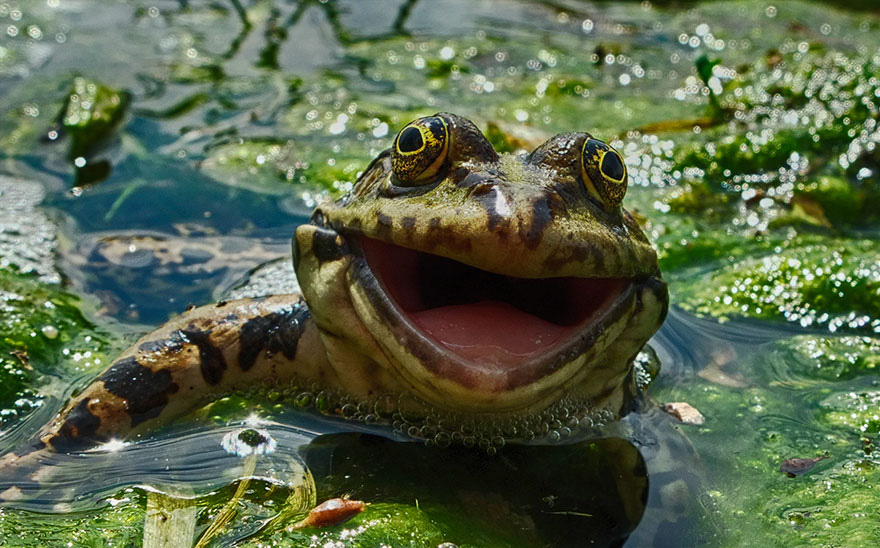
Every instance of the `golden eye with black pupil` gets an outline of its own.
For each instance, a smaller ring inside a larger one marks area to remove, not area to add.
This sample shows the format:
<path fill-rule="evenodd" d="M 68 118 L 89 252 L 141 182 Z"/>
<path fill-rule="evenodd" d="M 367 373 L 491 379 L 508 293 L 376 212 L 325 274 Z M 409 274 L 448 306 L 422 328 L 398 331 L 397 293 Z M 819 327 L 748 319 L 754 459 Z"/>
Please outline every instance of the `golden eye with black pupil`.
<path fill-rule="evenodd" d="M 418 119 L 412 122 L 400 131 L 396 138 L 392 149 L 391 158 L 392 169 L 397 184 L 404 186 L 413 186 L 429 182 L 438 172 L 445 162 L 449 146 L 449 137 L 448 130 L 445 120 L 437 115 Z"/>
<path fill-rule="evenodd" d="M 596 139 L 588 138 L 584 144 L 581 156 L 581 174 L 583 182 L 589 193 L 606 205 L 612 208 L 617 208 L 621 204 L 627 189 L 627 173 L 625 165 L 619 153 L 603 142 Z"/>

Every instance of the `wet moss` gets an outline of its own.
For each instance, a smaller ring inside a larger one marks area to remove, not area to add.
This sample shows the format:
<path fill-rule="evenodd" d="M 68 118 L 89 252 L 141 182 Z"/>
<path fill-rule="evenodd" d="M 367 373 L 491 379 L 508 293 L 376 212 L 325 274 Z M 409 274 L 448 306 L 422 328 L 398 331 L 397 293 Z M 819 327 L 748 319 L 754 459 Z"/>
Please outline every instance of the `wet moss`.
<path fill-rule="evenodd" d="M 95 371 L 105 359 L 106 340 L 82 314 L 79 299 L 55 286 L 39 283 L 34 276 L 20 274 L 10 269 L 0 269 L 0 382 L 0 426 L 6 427 L 35 408 L 42 396 L 38 390 L 41 375 L 57 374 L 60 368 L 69 373 Z"/>
<path fill-rule="evenodd" d="M 855 182 L 841 176 L 825 175 L 796 185 L 794 200 L 796 204 L 799 199 L 805 198 L 812 201 L 820 207 L 819 213 L 827 218 L 831 226 L 841 227 L 849 225 L 867 225 L 880 219 L 880 185 L 876 184 L 876 180 L 871 179 Z"/>
<path fill-rule="evenodd" d="M 101 83 L 78 76 L 74 80 L 61 116 L 61 124 L 71 138 L 68 156 L 72 160 L 81 157 L 87 157 L 112 136 L 124 118 L 131 98 L 127 92 L 113 89 Z"/>
<path fill-rule="evenodd" d="M 804 327 L 821 327 L 833 332 L 841 330 L 868 333 L 880 333 L 880 246 L 873 240 L 830 240 L 820 245 L 813 245 L 777 250 L 771 255 L 746 259 L 673 285 L 674 302 L 686 310 L 723 319 L 734 317 L 748 317 L 793 322 Z"/>
<path fill-rule="evenodd" d="M 366 510 L 343 524 L 320 529 L 314 528 L 299 530 L 286 529 L 272 534 L 273 545 L 285 547 L 312 546 L 334 546 L 342 548 L 370 548 L 378 546 L 442 546 L 446 543 L 460 547 L 504 546 L 511 547 L 528 546 L 517 539 L 517 535 L 482 530 L 477 522 L 448 508 L 432 506 L 426 507 L 395 503 L 377 503 L 368 505 Z M 259 537 L 239 544 L 240 546 L 253 547 L 263 546 L 265 541 Z"/>
<path fill-rule="evenodd" d="M 844 393 L 840 392 L 833 394 L 821 402 L 822 414 L 822 422 L 833 427 L 839 427 L 873 437 L 880 434 L 880 390 L 858 390 Z"/>
<path fill-rule="evenodd" d="M 59 515 L 48 517 L 42 514 L 9 508 L 0 508 L 0 531 L 2 531 L 3 546 L 13 548 L 45 548 L 113 546 L 141 546 L 143 538 L 143 527 L 145 496 L 143 492 L 132 489 L 126 489 L 113 499 L 110 506 L 96 510 L 74 512 L 64 507 L 59 508 Z"/>
<path fill-rule="evenodd" d="M 829 337 L 810 335 L 802 335 L 779 342 L 780 348 L 770 355 L 768 362 L 779 365 L 773 372 L 779 378 L 794 378 L 802 380 L 845 380 L 864 375 L 876 374 L 880 369 L 880 340 L 870 337 L 847 336 Z"/>
<path fill-rule="evenodd" d="M 828 337 L 804 336 L 763 344 L 742 355 L 731 354 L 733 361 L 725 367 L 745 379 L 746 386 L 730 386 L 710 381 L 712 377 L 703 372 L 683 386 L 669 386 L 662 376 L 651 394 L 662 401 L 687 400 L 707 417 L 705 426 L 687 431 L 709 473 L 703 505 L 711 509 L 720 535 L 712 546 L 752 546 L 762 541 L 781 546 L 869 546 L 880 532 L 877 519 L 880 494 L 873 487 L 880 478 L 880 467 L 872 445 L 880 422 L 876 421 L 878 392 L 871 387 L 878 340 L 866 337 Z M 786 459 L 825 457 L 803 475 L 792 478 L 780 471 L 780 464 Z"/>

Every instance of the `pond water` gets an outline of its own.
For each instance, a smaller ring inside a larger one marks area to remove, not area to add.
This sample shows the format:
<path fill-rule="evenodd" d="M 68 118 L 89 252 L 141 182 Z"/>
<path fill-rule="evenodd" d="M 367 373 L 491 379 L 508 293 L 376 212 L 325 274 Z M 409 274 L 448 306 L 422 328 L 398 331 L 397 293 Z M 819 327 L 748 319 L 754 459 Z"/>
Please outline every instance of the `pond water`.
<path fill-rule="evenodd" d="M 494 455 L 457 446 L 443 451 L 356 423 L 327 418 L 310 405 L 296 407 L 300 391 L 235 394 L 136 444 L 51 458 L 53 474 L 33 496 L 0 508 L 2 546 L 126 546 L 144 543 L 146 510 L 174 499 L 191 501 L 196 531 L 202 534 L 243 484 L 238 478 L 253 475 L 235 516 L 211 545 L 270 546 L 875 546 L 880 544 L 880 474 L 874 440 L 880 431 L 880 126 L 880 10 L 870 1 L 830 7 L 818 2 L 630 2 L 421 0 L 325 1 L 240 0 L 186 1 L 0 0 L 0 221 L 0 455 L 25 442 L 126 345 L 186 307 L 238 295 L 296 290 L 288 260 L 290 236 L 318 202 L 340 196 L 408 120 L 441 110 L 472 118 L 500 151 L 528 150 L 558 132 L 587 130 L 622 151 L 631 176 L 625 207 L 635 212 L 659 252 L 672 297 L 670 318 L 649 344 L 662 367 L 643 409 L 618 425 L 623 436 L 550 445 L 506 446 Z M 307 533 L 279 528 L 273 515 L 295 515 L 311 476 L 318 499 L 349 494 L 372 503 L 365 512 L 344 525 Z M 223 450 L 222 438 L 257 427 L 278 444 L 272 454 L 246 459 Z M 657 407 L 686 401 L 706 417 L 702 425 L 679 424 Z M 793 457 L 816 462 L 789 477 Z"/>

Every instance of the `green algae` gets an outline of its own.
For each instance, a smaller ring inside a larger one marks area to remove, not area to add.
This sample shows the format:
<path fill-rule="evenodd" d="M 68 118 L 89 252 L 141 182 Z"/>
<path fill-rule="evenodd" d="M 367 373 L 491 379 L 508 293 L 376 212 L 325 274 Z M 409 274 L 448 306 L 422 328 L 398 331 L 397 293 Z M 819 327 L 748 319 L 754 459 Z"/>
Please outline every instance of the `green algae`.
<path fill-rule="evenodd" d="M 4 547 L 17 548 L 51 548 L 74 547 L 80 548 L 134 546 L 140 546 L 143 535 L 143 521 L 145 497 L 143 492 L 128 488 L 111 501 L 111 505 L 98 511 L 84 511 L 74 512 L 62 507 L 56 515 L 46 516 L 9 508 L 0 508 L 0 538 Z"/>
<path fill-rule="evenodd" d="M 871 337 L 849 336 L 825 337 L 810 335 L 801 335 L 779 342 L 781 356 L 776 359 L 772 357 L 768 360 L 783 367 L 773 372 L 780 378 L 820 379 L 829 381 L 850 379 L 861 375 L 876 374 L 880 368 L 880 340 Z"/>
<path fill-rule="evenodd" d="M 805 335 L 766 344 L 734 363 L 738 373 L 753 383 L 745 387 L 726 386 L 697 379 L 684 386 L 664 386 L 663 378 L 652 394 L 665 402 L 685 398 L 708 418 L 704 426 L 687 430 L 710 474 L 707 495 L 718 523 L 724 532 L 713 546 L 750 546 L 760 542 L 781 546 L 872 546 L 880 534 L 877 520 L 880 495 L 875 488 L 880 461 L 872 446 L 877 426 L 877 391 L 870 388 L 876 361 L 877 339 L 866 337 L 822 337 Z M 781 462 L 792 457 L 811 458 L 827 456 L 802 477 L 790 478 L 779 470 Z"/>
<path fill-rule="evenodd" d="M 417 506 L 395 503 L 376 503 L 368 505 L 366 510 L 343 524 L 320 529 L 310 528 L 301 530 L 283 529 L 272 535 L 272 545 L 283 546 L 321 547 L 328 545 L 341 548 L 370 548 L 378 546 L 442 546 L 447 542 L 449 546 L 470 547 L 490 546 L 511 547 L 529 546 L 520 541 L 515 534 L 495 533 L 481 529 L 478 522 L 448 508 L 432 506 Z M 239 545 L 255 548 L 266 545 L 266 540 L 258 538 L 244 542 Z"/>
<path fill-rule="evenodd" d="M 69 374 L 79 375 L 94 371 L 106 362 L 106 340 L 82 314 L 80 299 L 54 285 L 39 283 L 34 276 L 21 274 L 9 269 L 0 269 L 0 381 L 0 427 L 7 427 L 37 407 L 42 396 L 39 390 L 40 376 L 64 370 Z"/>
<path fill-rule="evenodd" d="M 131 94 L 110 88 L 98 82 L 77 76 L 73 81 L 61 119 L 61 124 L 71 138 L 69 156 L 71 160 L 91 155 L 99 145 L 107 141 L 124 118 Z"/>
<path fill-rule="evenodd" d="M 856 431 L 868 436 L 875 436 L 880 434 L 880 390 L 866 390 L 857 392 L 837 393 L 831 396 L 820 403 L 823 411 L 822 422 L 832 426 L 840 427 L 850 431 Z"/>
<path fill-rule="evenodd" d="M 844 330 L 880 333 L 880 247 L 874 240 L 831 240 L 823 244 L 776 250 L 775 254 L 741 260 L 725 268 L 712 271 L 673 286 L 673 298 L 680 308 L 704 315 L 709 314 L 721 319 L 740 316 L 795 322 L 804 327 L 823 327 L 833 332 Z"/>
<path fill-rule="evenodd" d="M 654 171 L 632 170 L 638 179 L 649 180 L 658 190 L 637 196 L 631 203 L 647 218 L 646 226 L 660 250 L 661 265 L 671 280 L 676 302 L 685 309 L 720 318 L 745 317 L 796 322 L 805 327 L 816 326 L 870 332 L 878 331 L 877 271 L 878 249 L 868 240 L 859 241 L 859 231 L 875 229 L 879 189 L 873 166 L 880 133 L 877 126 L 880 67 L 877 56 L 815 51 L 798 45 L 785 54 L 775 53 L 772 62 L 763 59 L 738 69 L 719 96 L 719 106 L 730 121 L 665 146 L 666 160 L 651 163 Z M 642 164 L 645 139 L 635 140 L 630 158 Z M 655 155 L 658 141 L 649 141 Z"/>

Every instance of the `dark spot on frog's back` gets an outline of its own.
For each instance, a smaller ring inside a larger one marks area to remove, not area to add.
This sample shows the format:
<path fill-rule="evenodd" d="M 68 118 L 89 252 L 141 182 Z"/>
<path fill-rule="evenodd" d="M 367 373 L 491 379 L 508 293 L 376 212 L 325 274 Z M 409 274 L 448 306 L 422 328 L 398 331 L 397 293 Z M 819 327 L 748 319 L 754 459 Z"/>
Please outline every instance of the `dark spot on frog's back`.
<path fill-rule="evenodd" d="M 308 223 L 319 227 L 325 227 L 325 218 L 323 213 L 320 209 L 316 209 L 313 213 Z"/>
<path fill-rule="evenodd" d="M 178 386 L 173 382 L 170 371 L 166 369 L 153 370 L 140 364 L 135 357 L 130 357 L 117 361 L 98 379 L 104 382 L 105 389 L 111 393 L 127 401 L 126 409 L 131 418 L 131 425 L 135 426 L 147 420 L 157 417 L 168 402 L 169 395 L 178 392 Z"/>
<path fill-rule="evenodd" d="M 241 328 L 240 335 L 240 348 L 238 360 L 239 366 L 242 370 L 247 371 L 254 365 L 261 352 L 272 354 L 280 352 L 287 358 L 291 360 L 295 358 L 298 341 L 302 335 L 306 321 L 310 315 L 309 308 L 300 302 L 290 307 L 248 320 Z"/>
<path fill-rule="evenodd" d="M 415 227 L 416 221 L 414 217 L 407 216 L 402 218 L 401 221 L 402 226 L 407 230 L 410 231 Z"/>
<path fill-rule="evenodd" d="M 58 432 L 51 440 L 52 447 L 61 452 L 74 451 L 93 445 L 93 441 L 100 441 L 95 438 L 95 434 L 100 426 L 101 422 L 100 418 L 91 413 L 88 407 L 88 398 L 84 398 L 68 415 Z"/>
<path fill-rule="evenodd" d="M 203 331 L 193 328 L 179 332 L 182 337 L 187 341 L 193 344 L 198 348 L 200 356 L 200 369 L 203 377 L 209 385 L 217 385 L 222 379 L 224 373 L 227 368 L 227 364 L 224 356 L 221 350 L 213 345 L 210 336 L 210 331 Z"/>

